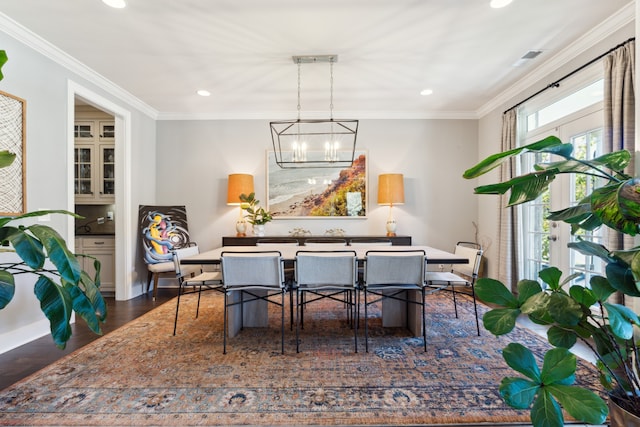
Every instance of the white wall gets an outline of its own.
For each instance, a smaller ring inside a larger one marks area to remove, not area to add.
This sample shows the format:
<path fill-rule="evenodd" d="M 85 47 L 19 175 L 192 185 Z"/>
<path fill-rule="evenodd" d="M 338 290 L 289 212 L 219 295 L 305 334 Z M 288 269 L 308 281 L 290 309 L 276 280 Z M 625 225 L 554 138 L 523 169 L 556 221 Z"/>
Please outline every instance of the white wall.
<path fill-rule="evenodd" d="M 478 125 L 479 159 L 483 159 L 489 155 L 500 151 L 501 128 L 503 111 L 522 101 L 534 93 L 595 58 L 622 42 L 635 35 L 635 22 L 625 26 L 578 56 L 560 68 L 551 73 L 527 89 L 516 95 L 480 119 Z M 479 200 L 478 215 L 480 226 L 480 234 L 492 242 L 485 253 L 487 273 L 490 277 L 498 276 L 496 257 L 498 246 L 497 236 L 498 224 L 498 209 L 503 209 L 499 205 L 497 196 L 474 196 Z M 473 181 L 475 186 L 497 182 L 498 178 L 497 171 Z"/>
<path fill-rule="evenodd" d="M 356 148 L 368 150 L 368 184 L 369 214 L 367 219 L 317 219 L 275 220 L 267 225 L 267 235 L 286 235 L 294 227 L 302 227 L 321 235 L 328 228 L 342 228 L 349 234 L 384 234 L 388 207 L 376 205 L 378 175 L 382 173 L 403 173 L 405 178 L 405 205 L 394 207 L 394 216 L 398 223 L 398 235 L 412 235 L 414 244 L 425 244 L 445 249 L 452 249 L 458 240 L 475 240 L 472 222 L 477 220 L 477 198 L 472 196 L 472 184 L 462 178 L 462 172 L 477 161 L 477 120 L 361 120 Z M 235 235 L 235 222 L 238 215 L 238 209 L 226 205 L 227 175 L 233 173 L 249 173 L 254 175 L 257 198 L 264 203 L 266 194 L 265 163 L 266 150 L 272 148 L 268 121 L 256 120 L 239 121 L 222 120 L 218 121 L 158 121 L 157 170 L 158 192 L 157 203 L 164 204 L 186 205 L 191 237 L 204 249 L 220 246 L 222 235 Z"/>
<path fill-rule="evenodd" d="M 71 128 L 68 119 L 69 102 L 68 95 L 69 80 L 98 94 L 131 114 L 130 132 L 136 145 L 132 150 L 129 160 L 138 167 L 132 172 L 133 185 L 130 210 L 127 215 L 137 217 L 137 203 L 152 203 L 155 196 L 155 182 L 153 178 L 155 174 L 155 121 L 146 114 L 129 105 L 81 76 L 58 64 L 50 56 L 39 52 L 43 43 L 36 48 L 30 47 L 4 32 L 0 32 L 0 48 L 7 51 L 9 59 L 2 69 L 5 78 L 0 83 L 1 90 L 26 100 L 26 183 L 27 211 L 43 208 L 54 209 L 66 209 L 73 204 L 71 184 L 68 179 L 70 169 L 68 147 Z M 49 333 L 49 326 L 33 293 L 34 276 L 23 275 L 18 278 L 16 295 L 6 308 L 0 311 L 0 353 Z M 57 215 L 47 224 L 53 227 L 64 237 L 72 236 L 71 223 L 65 216 Z M 127 232 L 138 233 L 134 219 L 133 224 Z M 136 254 L 129 250 L 132 264 Z M 10 255 L 0 254 L 3 261 Z"/>

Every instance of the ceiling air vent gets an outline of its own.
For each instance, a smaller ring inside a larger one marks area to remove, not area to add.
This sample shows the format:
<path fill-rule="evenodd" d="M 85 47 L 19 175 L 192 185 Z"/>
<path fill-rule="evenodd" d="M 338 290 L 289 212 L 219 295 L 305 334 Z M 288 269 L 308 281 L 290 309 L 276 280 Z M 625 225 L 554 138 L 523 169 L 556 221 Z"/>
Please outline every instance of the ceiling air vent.
<path fill-rule="evenodd" d="M 522 66 L 524 63 L 537 57 L 544 51 L 541 50 L 530 50 L 527 52 L 519 59 L 512 65 L 515 67 Z"/>

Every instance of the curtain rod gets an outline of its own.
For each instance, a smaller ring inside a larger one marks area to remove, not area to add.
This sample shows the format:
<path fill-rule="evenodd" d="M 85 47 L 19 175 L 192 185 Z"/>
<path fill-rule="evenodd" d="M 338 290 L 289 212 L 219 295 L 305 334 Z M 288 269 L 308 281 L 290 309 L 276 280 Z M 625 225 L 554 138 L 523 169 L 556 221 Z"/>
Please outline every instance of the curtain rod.
<path fill-rule="evenodd" d="M 616 50 L 630 42 L 635 40 L 635 37 L 632 37 L 627 40 L 610 49 L 606 52 L 593 59 L 587 63 L 574 70 L 552 83 L 530 96 L 509 108 L 502 113 L 505 114 L 510 111 L 542 93 L 548 89 L 558 87 L 560 86 L 560 82 L 575 74 L 580 71 L 596 62 L 612 52 Z"/>

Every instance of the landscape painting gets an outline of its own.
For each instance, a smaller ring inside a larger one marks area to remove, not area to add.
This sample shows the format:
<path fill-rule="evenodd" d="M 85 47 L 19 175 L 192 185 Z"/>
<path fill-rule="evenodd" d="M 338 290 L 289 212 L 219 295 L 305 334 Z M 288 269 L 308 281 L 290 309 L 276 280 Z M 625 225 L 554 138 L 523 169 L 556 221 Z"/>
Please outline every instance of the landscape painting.
<path fill-rule="evenodd" d="M 367 156 L 365 151 L 356 151 L 354 161 L 351 167 L 282 169 L 276 164 L 274 151 L 267 151 L 267 208 L 272 214 L 274 219 L 283 218 L 364 218 L 367 214 Z"/>

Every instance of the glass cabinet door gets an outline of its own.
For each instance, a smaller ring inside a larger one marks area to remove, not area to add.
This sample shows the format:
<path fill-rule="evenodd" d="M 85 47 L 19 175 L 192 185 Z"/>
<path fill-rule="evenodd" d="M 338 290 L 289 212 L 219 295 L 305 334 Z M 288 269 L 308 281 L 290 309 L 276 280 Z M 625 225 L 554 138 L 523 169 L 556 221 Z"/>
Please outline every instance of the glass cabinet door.
<path fill-rule="evenodd" d="M 115 195 L 115 150 L 113 146 L 103 147 L 105 146 L 101 147 L 102 163 L 102 189 L 101 191 L 103 195 Z"/>
<path fill-rule="evenodd" d="M 75 194 L 80 195 L 93 195 L 92 182 L 92 163 L 93 151 L 92 147 L 87 147 L 77 146 L 74 150 L 74 180 Z"/>
<path fill-rule="evenodd" d="M 94 136 L 94 122 L 89 121 L 87 122 L 76 122 L 74 125 L 74 140 L 93 140 Z"/>

